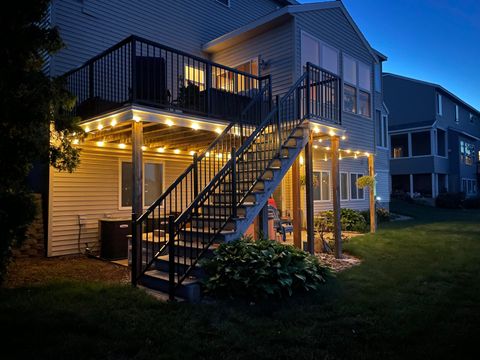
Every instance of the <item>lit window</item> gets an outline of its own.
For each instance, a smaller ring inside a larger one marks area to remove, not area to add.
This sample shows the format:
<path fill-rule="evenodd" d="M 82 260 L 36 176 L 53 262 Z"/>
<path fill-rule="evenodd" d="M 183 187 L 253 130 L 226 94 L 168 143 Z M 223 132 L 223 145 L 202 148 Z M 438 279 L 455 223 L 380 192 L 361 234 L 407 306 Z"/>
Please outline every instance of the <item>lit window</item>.
<path fill-rule="evenodd" d="M 344 111 L 358 114 L 370 118 L 372 113 L 371 110 L 371 69 L 368 65 L 353 59 L 348 56 L 344 56 L 343 59 L 344 94 Z"/>
<path fill-rule="evenodd" d="M 189 65 L 185 65 L 185 86 L 188 86 L 189 84 L 193 84 L 199 87 L 199 90 L 202 91 L 205 89 L 205 71 L 194 66 Z"/>
<path fill-rule="evenodd" d="M 301 40 L 301 62 L 304 67 L 308 61 L 309 62 L 335 74 L 338 74 L 339 70 L 339 52 L 334 48 L 330 46 L 303 32 L 302 31 Z"/>
<path fill-rule="evenodd" d="M 359 103 L 358 112 L 359 114 L 364 116 L 369 117 L 371 116 L 371 112 L 370 95 L 369 93 L 363 91 L 359 91 Z"/>
<path fill-rule="evenodd" d="M 391 157 L 394 158 L 398 158 L 407 157 L 409 156 L 408 135 L 409 134 L 401 134 L 397 135 L 392 135 L 391 138 Z"/>
<path fill-rule="evenodd" d="M 144 163 L 144 194 L 143 198 L 145 207 L 150 206 L 153 202 L 159 198 L 163 191 L 163 174 L 164 168 L 162 163 Z M 132 162 L 122 161 L 121 164 L 121 207 L 128 207 L 132 206 L 132 193 L 133 189 L 132 182 Z"/>
<path fill-rule="evenodd" d="M 356 85 L 357 83 L 357 66 L 356 61 L 350 58 L 351 57 L 344 56 L 343 63 L 343 70 L 344 80 L 349 83 L 352 84 Z"/>
<path fill-rule="evenodd" d="M 314 181 L 314 200 L 321 201 L 326 201 L 330 200 L 330 176 L 329 172 L 323 171 L 313 171 Z"/>
<path fill-rule="evenodd" d="M 358 66 L 359 72 L 359 87 L 365 90 L 370 91 L 371 89 L 371 72 L 370 67 L 364 64 L 359 62 Z"/>
<path fill-rule="evenodd" d="M 460 142 L 460 153 L 461 163 L 462 163 L 469 166 L 473 165 L 475 160 L 475 145 L 466 141 L 462 140 Z"/>
<path fill-rule="evenodd" d="M 242 92 L 247 91 L 258 88 L 258 81 L 248 76 L 240 74 L 237 74 L 237 84 L 238 82 L 237 88 L 238 92 Z M 257 76 L 258 76 L 259 72 L 258 63 L 258 58 L 250 60 L 235 67 L 239 71 Z"/>

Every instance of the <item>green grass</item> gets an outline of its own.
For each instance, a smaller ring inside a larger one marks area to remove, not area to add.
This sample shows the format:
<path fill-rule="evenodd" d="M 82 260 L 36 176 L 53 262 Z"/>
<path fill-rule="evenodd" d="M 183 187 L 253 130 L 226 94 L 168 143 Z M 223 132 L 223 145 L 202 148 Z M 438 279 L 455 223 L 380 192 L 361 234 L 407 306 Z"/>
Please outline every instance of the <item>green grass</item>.
<path fill-rule="evenodd" d="M 414 216 L 415 220 L 394 222 L 382 225 L 377 233 L 352 239 L 345 247 L 347 251 L 363 259 L 362 264 L 331 278 L 320 293 L 269 306 L 250 306 L 239 304 L 192 305 L 159 303 L 137 290 L 127 287 L 73 282 L 48 284 L 29 288 L 0 290 L 0 323 L 6 334 L 2 336 L 2 358 L 20 358 L 30 355 L 36 358 L 85 358 L 246 359 L 452 359 L 479 358 L 474 355 L 480 335 L 480 211 L 443 210 L 403 204 L 392 204 L 396 212 Z"/>

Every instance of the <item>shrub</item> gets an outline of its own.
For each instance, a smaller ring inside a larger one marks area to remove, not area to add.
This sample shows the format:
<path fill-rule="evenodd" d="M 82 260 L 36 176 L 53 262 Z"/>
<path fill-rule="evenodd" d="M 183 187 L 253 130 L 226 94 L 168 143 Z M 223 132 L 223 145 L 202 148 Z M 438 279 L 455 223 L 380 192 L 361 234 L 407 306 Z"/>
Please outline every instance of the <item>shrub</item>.
<path fill-rule="evenodd" d="M 480 196 L 475 197 L 467 198 L 466 198 L 463 203 L 463 207 L 466 209 L 479 209 L 480 207 Z"/>
<path fill-rule="evenodd" d="M 341 224 L 342 230 L 348 231 L 352 231 L 365 232 L 367 229 L 367 223 L 364 217 L 361 212 L 351 209 L 345 208 L 341 208 Z M 323 222 L 325 230 L 330 232 L 333 231 L 333 211 L 331 210 L 320 212 L 320 214 L 315 218 L 315 228 L 318 228 Z"/>
<path fill-rule="evenodd" d="M 460 208 L 465 198 L 465 194 L 463 193 L 440 193 L 435 200 L 436 207 L 454 209 Z"/>
<path fill-rule="evenodd" d="M 205 283 L 206 291 L 218 297 L 239 298 L 254 301 L 269 298 L 282 298 L 286 296 L 290 296 L 295 292 L 315 290 L 325 281 L 325 269 L 321 267 L 317 259 L 307 253 L 288 245 L 284 245 L 275 241 L 267 240 L 252 241 L 251 238 L 244 238 L 220 245 L 212 259 L 208 259 L 202 262 L 207 275 Z"/>
<path fill-rule="evenodd" d="M 388 222 L 391 220 L 391 215 L 389 211 L 389 210 L 380 207 L 376 209 L 377 220 L 379 222 L 377 223 Z M 366 210 L 361 212 L 361 213 L 365 220 L 367 224 L 370 222 L 370 210 Z"/>

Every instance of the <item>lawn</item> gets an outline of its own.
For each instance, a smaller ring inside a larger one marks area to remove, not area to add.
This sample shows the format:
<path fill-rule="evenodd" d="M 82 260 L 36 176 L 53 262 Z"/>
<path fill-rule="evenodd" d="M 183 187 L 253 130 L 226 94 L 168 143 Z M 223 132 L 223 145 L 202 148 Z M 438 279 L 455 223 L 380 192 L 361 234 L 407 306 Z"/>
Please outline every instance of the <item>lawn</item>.
<path fill-rule="evenodd" d="M 403 204 L 392 204 L 396 212 L 414 216 L 414 220 L 394 222 L 381 226 L 377 234 L 352 238 L 345 247 L 348 252 L 363 259 L 362 264 L 332 277 L 319 293 L 268 306 L 252 306 L 226 303 L 197 305 L 159 303 L 142 292 L 125 285 L 114 285 L 101 282 L 59 281 L 38 284 L 34 286 L 0 290 L 0 323 L 6 332 L 2 337 L 1 358 L 88 358 L 243 359 L 455 359 L 480 358 L 475 352 L 480 338 L 480 211 L 442 210 Z"/>

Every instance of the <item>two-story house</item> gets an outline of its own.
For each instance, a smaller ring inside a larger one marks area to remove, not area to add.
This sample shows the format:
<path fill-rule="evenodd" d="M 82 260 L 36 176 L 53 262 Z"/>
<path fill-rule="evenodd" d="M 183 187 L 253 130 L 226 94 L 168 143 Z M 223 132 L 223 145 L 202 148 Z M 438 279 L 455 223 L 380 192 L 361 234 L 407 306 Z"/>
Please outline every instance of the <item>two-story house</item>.
<path fill-rule="evenodd" d="M 57 26 L 67 46 L 49 59 L 46 68 L 52 76 L 65 74 L 69 88 L 78 98 L 74 113 L 82 117 L 83 136 L 72 140 L 81 150 L 81 164 L 73 174 L 49 171 L 48 256 L 76 253 L 99 246 L 100 224 L 124 218 L 122 225 L 132 234 L 133 281 L 186 294 L 198 260 L 220 241 L 226 241 L 240 237 L 257 221 L 259 229 L 266 230 L 267 200 L 273 195 L 282 214 L 294 218 L 294 244 L 302 247 L 301 228 L 307 227 L 309 249 L 313 250 L 313 216 L 321 210 L 333 209 L 337 215 L 341 207 L 367 210 L 376 196 L 384 207 L 389 203 L 388 121 L 382 95 L 382 63 L 387 58 L 372 48 L 340 1 L 305 4 L 280 0 L 250 0 L 144 1 L 141 6 L 131 1 L 117 1 L 64 0 L 52 2 L 47 19 L 51 26 Z M 357 178 L 369 174 L 377 178 L 377 187 L 372 190 L 357 188 Z"/>
<path fill-rule="evenodd" d="M 440 85 L 387 73 L 383 75 L 385 100 L 390 112 L 389 118 L 390 122 L 389 131 L 391 147 L 391 154 L 390 168 L 392 180 L 392 192 L 408 193 L 412 196 L 435 198 L 440 192 L 463 192 L 468 196 L 478 196 L 478 153 L 480 142 L 480 112 Z"/>

